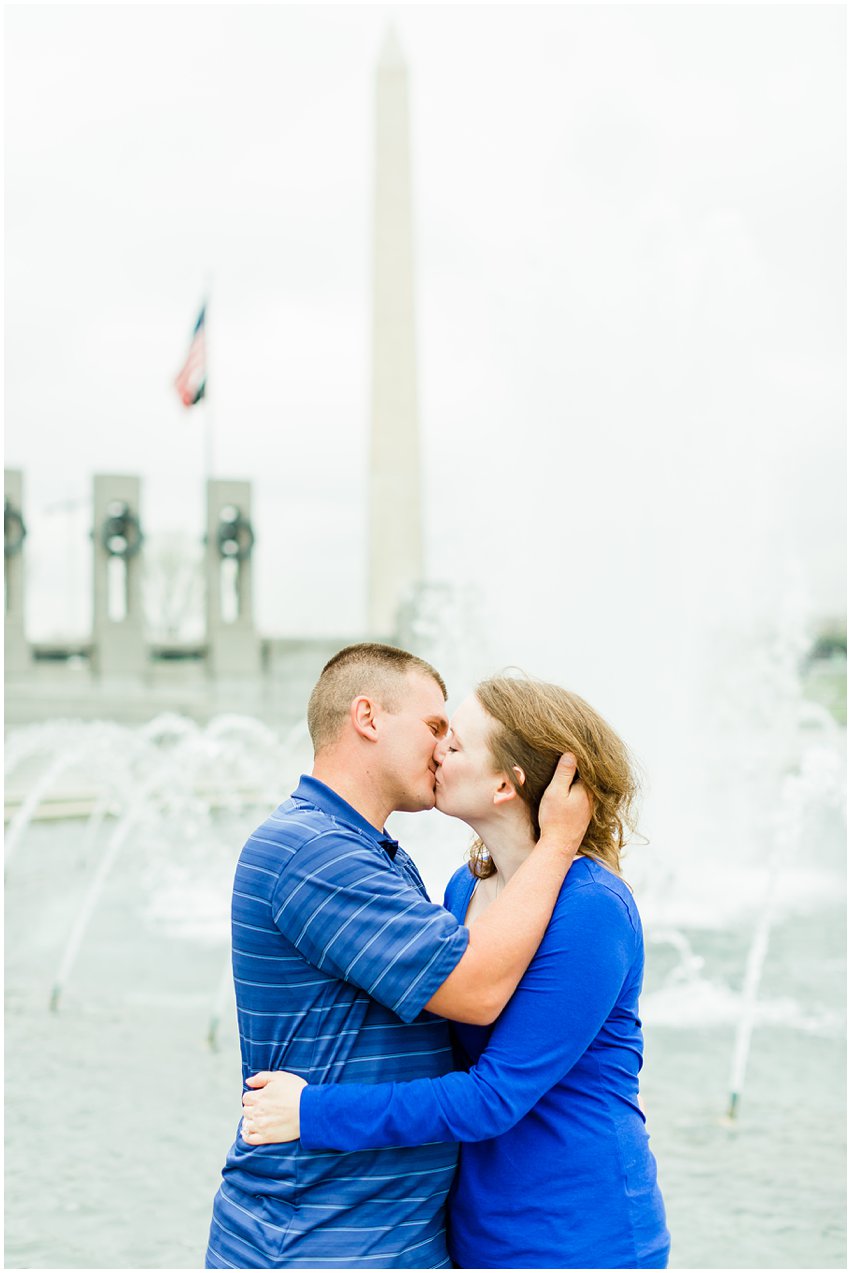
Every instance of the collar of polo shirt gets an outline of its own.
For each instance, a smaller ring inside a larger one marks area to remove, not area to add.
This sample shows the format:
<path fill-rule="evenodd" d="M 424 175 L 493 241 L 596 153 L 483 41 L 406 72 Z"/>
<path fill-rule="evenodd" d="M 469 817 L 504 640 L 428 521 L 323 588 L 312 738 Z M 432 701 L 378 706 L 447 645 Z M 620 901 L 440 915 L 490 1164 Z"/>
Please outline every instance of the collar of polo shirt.
<path fill-rule="evenodd" d="M 320 810 L 359 833 L 367 835 L 372 842 L 386 852 L 390 858 L 394 859 L 399 848 L 398 842 L 387 834 L 385 829 L 380 831 L 373 826 L 354 808 L 330 787 L 311 775 L 301 775 L 298 786 L 292 794 L 293 799 L 307 803 Z"/>

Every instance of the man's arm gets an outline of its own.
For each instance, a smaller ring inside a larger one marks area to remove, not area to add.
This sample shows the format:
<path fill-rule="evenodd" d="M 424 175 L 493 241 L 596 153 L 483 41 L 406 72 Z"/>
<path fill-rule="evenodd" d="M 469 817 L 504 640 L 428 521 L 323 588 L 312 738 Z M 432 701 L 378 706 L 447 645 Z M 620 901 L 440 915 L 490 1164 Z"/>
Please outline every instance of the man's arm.
<path fill-rule="evenodd" d="M 306 841 L 282 866 L 265 911 L 260 905 L 246 919 L 260 927 L 271 923 L 317 973 L 356 986 L 407 1023 L 414 1020 L 463 956 L 470 933 L 442 906 L 430 901 L 424 891 L 414 885 L 407 874 L 395 868 L 389 856 L 365 836 L 341 826 L 332 826 Z"/>
<path fill-rule="evenodd" d="M 582 781 L 573 782 L 576 770 L 575 758 L 570 753 L 560 758 L 554 777 L 542 800 L 539 815 L 542 835 L 533 853 L 514 874 L 496 901 L 469 927 L 469 944 L 458 964 L 426 1004 L 428 1010 L 453 1020 L 479 1025 L 492 1024 L 506 1006 L 540 944 L 568 870 L 584 838 L 591 815 L 591 801 Z"/>
<path fill-rule="evenodd" d="M 345 1151 L 424 1144 L 434 1141 L 478 1141 L 503 1135 L 570 1071 L 592 1043 L 615 1005 L 641 944 L 622 900 L 607 889 L 577 888 L 567 893 L 515 995 L 495 1026 L 485 1050 L 470 1070 L 400 1083 L 326 1083 L 306 1085 L 300 1077 L 287 1072 L 261 1073 L 247 1080 L 250 1091 L 244 1095 L 243 1140 L 254 1145 L 301 1138 L 303 1148 Z"/>

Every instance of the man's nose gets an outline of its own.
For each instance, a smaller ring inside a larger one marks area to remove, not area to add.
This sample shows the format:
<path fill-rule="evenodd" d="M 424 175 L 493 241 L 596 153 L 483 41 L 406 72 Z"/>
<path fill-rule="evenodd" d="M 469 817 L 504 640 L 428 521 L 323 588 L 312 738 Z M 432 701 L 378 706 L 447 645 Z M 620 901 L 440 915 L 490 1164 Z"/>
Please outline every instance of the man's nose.
<path fill-rule="evenodd" d="M 446 738 L 442 736 L 436 743 L 433 754 L 435 762 L 438 766 L 442 764 L 445 757 L 448 743 Z"/>

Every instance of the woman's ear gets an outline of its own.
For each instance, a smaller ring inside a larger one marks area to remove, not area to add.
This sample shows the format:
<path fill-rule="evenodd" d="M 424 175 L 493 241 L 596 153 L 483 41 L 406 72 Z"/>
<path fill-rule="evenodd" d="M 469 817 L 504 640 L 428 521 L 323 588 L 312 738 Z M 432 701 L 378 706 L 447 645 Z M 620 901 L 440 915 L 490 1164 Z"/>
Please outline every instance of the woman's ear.
<path fill-rule="evenodd" d="M 515 786 L 507 776 L 503 775 L 502 779 L 493 797 L 493 804 L 499 805 L 517 798 L 517 792 Z M 521 786 L 525 781 L 525 774 L 516 765 L 512 768 L 519 775 L 519 779 Z"/>

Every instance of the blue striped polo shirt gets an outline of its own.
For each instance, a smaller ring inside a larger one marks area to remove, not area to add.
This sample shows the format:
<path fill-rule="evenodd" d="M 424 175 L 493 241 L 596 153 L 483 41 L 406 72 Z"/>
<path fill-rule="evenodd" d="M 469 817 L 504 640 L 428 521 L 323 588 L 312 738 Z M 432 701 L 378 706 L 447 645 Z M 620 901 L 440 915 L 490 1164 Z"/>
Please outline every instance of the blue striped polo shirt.
<path fill-rule="evenodd" d="M 464 955 L 468 933 L 442 906 L 431 904 L 417 869 L 402 848 L 318 779 L 303 775 L 296 791 L 249 838 L 237 862 L 232 909 L 233 962 L 243 1079 L 260 1070 L 288 1069 L 314 1084 L 388 1081 L 440 1076 L 453 1069 L 447 1023 L 422 1008 Z M 456 1166 L 457 1146 L 445 1143 L 349 1152 L 305 1150 L 300 1142 L 250 1147 L 237 1132 L 214 1203 L 206 1267 L 451 1268 L 445 1241 L 444 1206 Z"/>

